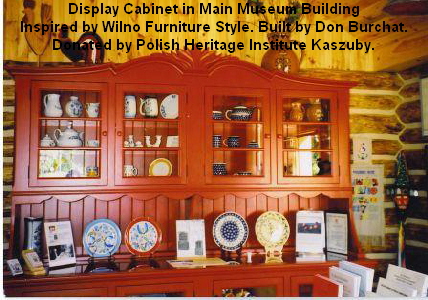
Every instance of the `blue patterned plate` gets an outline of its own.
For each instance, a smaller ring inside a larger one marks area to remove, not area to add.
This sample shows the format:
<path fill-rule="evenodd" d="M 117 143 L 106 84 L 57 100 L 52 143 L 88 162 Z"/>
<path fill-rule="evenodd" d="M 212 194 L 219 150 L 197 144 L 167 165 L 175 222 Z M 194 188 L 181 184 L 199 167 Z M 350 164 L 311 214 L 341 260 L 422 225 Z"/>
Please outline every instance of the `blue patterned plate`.
<path fill-rule="evenodd" d="M 121 233 L 120 229 L 117 224 L 112 221 L 108 219 L 98 219 L 91 222 L 86 226 L 85 231 L 83 237 L 83 244 L 86 251 L 89 255 L 96 258 L 105 257 L 112 255 L 117 252 L 120 246 L 121 242 Z"/>
<path fill-rule="evenodd" d="M 228 251 L 234 251 L 239 249 L 246 241 L 248 237 L 249 231 L 248 225 L 245 220 L 242 216 L 234 212 L 225 212 L 217 217 L 214 222 L 213 229 L 213 235 L 215 243 L 222 249 Z"/>

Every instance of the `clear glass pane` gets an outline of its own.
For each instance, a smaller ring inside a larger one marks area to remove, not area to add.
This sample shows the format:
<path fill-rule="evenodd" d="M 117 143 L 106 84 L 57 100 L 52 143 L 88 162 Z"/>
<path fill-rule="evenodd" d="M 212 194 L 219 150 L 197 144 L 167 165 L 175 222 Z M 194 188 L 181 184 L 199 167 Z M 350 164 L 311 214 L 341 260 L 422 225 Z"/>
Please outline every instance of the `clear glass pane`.
<path fill-rule="evenodd" d="M 218 148 L 263 148 L 263 136 L 264 136 L 262 124 L 251 124 L 239 123 L 235 124 L 231 123 L 213 123 L 213 147 Z"/>
<path fill-rule="evenodd" d="M 245 288 L 223 289 L 222 292 L 222 297 L 275 297 L 277 293 L 276 289 L 277 288 L 273 286 L 271 287 L 263 287 Z"/>
<path fill-rule="evenodd" d="M 158 147 L 162 148 L 167 147 L 179 147 L 179 139 L 178 122 L 147 121 L 125 120 L 124 124 L 123 147 L 141 147 L 145 148 Z"/>
<path fill-rule="evenodd" d="M 331 152 L 305 151 L 284 151 L 283 155 L 284 167 L 284 176 L 312 176 L 331 175 Z"/>
<path fill-rule="evenodd" d="M 100 173 L 99 158 L 100 160 L 99 150 L 40 150 L 39 155 L 39 178 L 67 178 L 72 177 L 76 178 L 89 177 L 99 177 Z"/>
<path fill-rule="evenodd" d="M 263 121 L 262 110 L 262 97 L 248 97 L 238 96 L 218 95 L 214 95 L 213 102 L 213 119 L 220 121 L 222 120 L 243 121 Z"/>
<path fill-rule="evenodd" d="M 330 99 L 312 98 L 291 98 L 289 99 L 283 99 L 283 120 L 293 122 L 330 122 Z"/>
<path fill-rule="evenodd" d="M 309 125 L 283 124 L 283 134 L 284 138 L 283 143 L 283 148 L 286 149 L 331 149 L 331 144 L 330 125 Z"/>
<path fill-rule="evenodd" d="M 101 93 L 96 91 L 50 90 L 45 90 L 41 91 L 40 114 L 43 118 L 100 118 L 102 108 L 101 105 Z"/>
<path fill-rule="evenodd" d="M 167 119 L 172 120 L 178 118 L 178 112 L 180 111 L 179 102 L 179 95 L 172 93 L 146 93 L 131 91 L 127 91 L 123 96 L 123 101 L 124 118 L 129 119 Z"/>

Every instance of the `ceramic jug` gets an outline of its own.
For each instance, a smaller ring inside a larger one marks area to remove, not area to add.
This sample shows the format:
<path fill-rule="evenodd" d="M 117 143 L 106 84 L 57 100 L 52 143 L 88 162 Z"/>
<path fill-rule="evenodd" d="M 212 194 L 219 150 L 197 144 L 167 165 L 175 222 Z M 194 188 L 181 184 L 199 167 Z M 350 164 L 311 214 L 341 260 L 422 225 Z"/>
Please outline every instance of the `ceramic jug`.
<path fill-rule="evenodd" d="M 44 111 L 44 115 L 47 117 L 61 117 L 63 113 L 60 101 L 60 95 L 58 94 L 47 94 L 43 97 Z"/>
<path fill-rule="evenodd" d="M 299 122 L 303 120 L 304 114 L 304 109 L 301 103 L 299 102 L 292 102 L 291 104 L 292 108 L 290 113 L 289 120 L 292 121 Z"/>
<path fill-rule="evenodd" d="M 86 112 L 88 117 L 93 118 L 97 118 L 99 114 L 99 107 L 100 103 L 86 103 Z"/>
<path fill-rule="evenodd" d="M 313 103 L 311 103 L 306 112 L 306 116 L 308 120 L 308 121 L 315 122 L 323 121 L 324 117 L 324 113 L 323 109 L 321 105 L 321 101 L 320 99 L 316 99 Z"/>
<path fill-rule="evenodd" d="M 148 97 L 144 99 L 140 98 L 140 114 L 145 117 L 150 118 L 156 118 L 158 115 L 158 102 L 156 98 L 152 98 Z"/>
<path fill-rule="evenodd" d="M 66 103 L 65 107 L 65 111 L 68 116 L 71 117 L 79 117 L 82 115 L 83 111 L 83 106 L 78 97 L 76 96 L 70 96 L 70 100 Z"/>
<path fill-rule="evenodd" d="M 72 122 L 68 122 L 70 123 L 64 131 L 62 131 L 59 129 L 55 129 L 53 137 L 58 146 L 63 147 L 81 147 L 83 144 L 83 132 L 78 133 L 80 132 L 75 131 L 72 127 Z M 57 137 L 57 132 L 59 133 Z"/>
<path fill-rule="evenodd" d="M 136 100 L 135 96 L 131 95 L 126 95 L 125 98 L 124 110 L 125 112 L 125 118 L 135 118 L 136 116 L 137 111 L 136 108 Z"/>

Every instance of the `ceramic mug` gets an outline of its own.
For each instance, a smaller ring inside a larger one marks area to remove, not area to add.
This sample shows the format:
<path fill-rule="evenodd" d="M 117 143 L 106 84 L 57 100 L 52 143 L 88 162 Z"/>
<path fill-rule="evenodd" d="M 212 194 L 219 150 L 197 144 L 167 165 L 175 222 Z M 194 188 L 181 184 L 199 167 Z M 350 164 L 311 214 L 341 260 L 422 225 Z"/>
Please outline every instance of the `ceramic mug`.
<path fill-rule="evenodd" d="M 213 175 L 227 175 L 226 164 L 227 163 L 213 163 Z"/>
<path fill-rule="evenodd" d="M 233 147 L 235 148 L 240 146 L 240 137 L 238 136 L 229 136 L 228 138 L 223 141 L 224 146 Z"/>
<path fill-rule="evenodd" d="M 87 146 L 90 147 L 99 147 L 99 140 L 87 140 L 86 143 Z"/>
<path fill-rule="evenodd" d="M 223 120 L 223 113 L 220 111 L 212 111 L 212 119 L 215 120 Z"/>
<path fill-rule="evenodd" d="M 86 176 L 89 177 L 97 177 L 98 175 L 98 167 L 96 166 L 90 166 L 86 167 Z"/>
<path fill-rule="evenodd" d="M 138 169 L 132 165 L 124 165 L 124 176 L 127 177 L 137 176 L 138 174 Z"/>
<path fill-rule="evenodd" d="M 220 148 L 222 143 L 222 136 L 220 135 L 213 135 L 212 146 L 215 148 Z"/>
<path fill-rule="evenodd" d="M 86 112 L 88 117 L 93 118 L 94 118 L 98 117 L 99 113 L 99 107 L 100 103 L 86 103 Z"/>

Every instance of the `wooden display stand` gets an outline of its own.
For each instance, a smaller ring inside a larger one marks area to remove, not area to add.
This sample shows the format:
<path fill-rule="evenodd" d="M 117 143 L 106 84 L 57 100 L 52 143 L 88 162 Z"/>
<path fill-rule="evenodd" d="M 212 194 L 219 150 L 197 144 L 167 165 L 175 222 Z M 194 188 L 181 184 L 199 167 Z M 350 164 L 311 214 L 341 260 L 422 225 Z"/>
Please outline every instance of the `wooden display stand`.
<path fill-rule="evenodd" d="M 97 218 L 113 219 L 123 230 L 134 217 L 151 216 L 162 229 L 163 239 L 155 255 L 162 257 L 174 257 L 176 248 L 174 225 L 177 219 L 204 219 L 209 227 L 216 215 L 226 211 L 236 211 L 246 219 L 250 228 L 254 228 L 256 217 L 265 211 L 272 210 L 284 214 L 293 229 L 296 211 L 303 209 L 326 210 L 332 209 L 349 211 L 352 217 L 352 192 L 349 167 L 349 90 L 356 83 L 305 78 L 266 71 L 255 65 L 229 56 L 223 56 L 207 51 L 181 51 L 174 53 L 157 53 L 122 64 L 110 63 L 85 67 L 47 67 L 33 68 L 17 66 L 5 66 L 16 80 L 16 146 L 11 220 L 12 224 L 9 257 L 17 256 L 23 244 L 23 218 L 31 216 L 52 219 L 70 219 L 75 240 L 76 255 L 84 260 L 86 255 L 80 241 L 86 224 Z M 81 147 L 42 147 L 40 141 L 46 134 L 51 137 L 58 128 L 63 133 L 67 122 L 72 122 L 73 130 L 86 133 Z M 85 109 L 80 117 L 67 117 L 65 108 L 71 96 L 78 96 L 82 104 L 99 103 L 99 115 L 91 117 Z M 140 100 L 148 97 L 158 99 L 159 111 L 163 111 L 165 117 L 146 118 L 139 113 Z M 61 117 L 48 117 L 42 100 L 51 94 L 58 94 L 64 112 Z M 150 165 L 157 158 L 168 159 L 172 167 L 170 176 L 152 176 Z M 351 256 L 361 257 L 362 253 L 351 216 L 349 223 L 349 251 Z M 303 115 L 301 121 L 291 118 L 295 103 L 307 108 L 323 110 L 318 121 L 308 114 Z M 213 147 L 213 135 L 241 137 L 239 147 Z M 144 142 L 146 135 L 152 137 L 162 135 L 159 147 L 133 147 L 125 143 L 131 138 Z M 170 107 L 162 106 L 162 101 L 172 93 L 178 96 L 178 118 L 170 118 Z M 135 96 L 137 109 L 135 117 L 125 117 L 125 99 L 127 95 Z M 241 105 L 255 110 L 247 120 L 236 119 Z M 252 232 L 243 249 L 262 250 Z M 213 175 L 213 163 L 226 163 L 227 175 Z M 213 256 L 220 256 L 220 251 L 211 239 L 207 239 L 207 253 Z M 221 111 L 223 115 L 230 109 L 232 119 L 213 120 L 213 111 Z M 58 161 L 67 161 L 68 165 L 57 169 L 50 165 L 52 157 Z M 168 136 L 178 136 L 179 144 L 169 148 L 166 143 Z M 294 252 L 294 234 L 283 251 Z M 124 172 L 125 164 L 138 170 L 134 175 Z M 87 147 L 87 140 L 98 140 L 98 147 Z M 116 256 L 122 256 L 128 252 L 123 244 Z M 309 270 L 298 267 L 295 271 Z M 34 279 L 40 283 L 46 279 Z M 176 279 L 167 279 L 171 284 Z"/>

